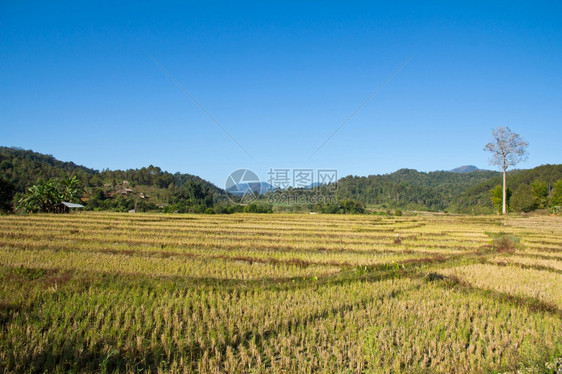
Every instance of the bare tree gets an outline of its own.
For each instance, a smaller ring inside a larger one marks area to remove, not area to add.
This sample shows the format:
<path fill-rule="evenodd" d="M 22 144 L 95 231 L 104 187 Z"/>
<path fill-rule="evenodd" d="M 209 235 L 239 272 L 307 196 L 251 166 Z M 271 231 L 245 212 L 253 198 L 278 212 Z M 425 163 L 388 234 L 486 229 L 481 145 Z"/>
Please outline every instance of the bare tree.
<path fill-rule="evenodd" d="M 528 154 L 527 151 L 528 143 L 519 136 L 519 134 L 512 132 L 509 127 L 498 127 L 492 130 L 492 134 L 494 141 L 489 143 L 485 146 L 484 150 L 492 153 L 490 163 L 501 167 L 503 171 L 503 189 L 502 210 L 502 214 L 507 214 L 506 203 L 506 171 L 509 166 L 513 166 L 526 158 Z"/>

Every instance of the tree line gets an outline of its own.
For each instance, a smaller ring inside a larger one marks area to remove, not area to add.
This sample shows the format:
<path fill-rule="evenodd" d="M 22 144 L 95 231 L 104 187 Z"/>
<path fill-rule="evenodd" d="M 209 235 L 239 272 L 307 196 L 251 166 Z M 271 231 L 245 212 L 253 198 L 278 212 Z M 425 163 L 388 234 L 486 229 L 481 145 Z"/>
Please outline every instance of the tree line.
<path fill-rule="evenodd" d="M 560 213 L 562 204 L 562 179 L 557 180 L 553 185 L 548 185 L 544 180 L 535 179 L 531 184 L 523 183 L 519 184 L 514 190 L 508 187 L 505 194 L 507 211 L 527 213 L 539 209 L 549 208 L 552 213 Z M 502 185 L 497 184 L 490 192 L 492 202 L 498 214 L 503 212 L 503 196 Z"/>
<path fill-rule="evenodd" d="M 455 173 L 440 171 L 426 173 L 408 169 L 402 169 L 390 174 L 363 177 L 349 176 L 342 178 L 334 186 L 321 186 L 311 189 L 289 189 L 282 192 L 288 196 L 305 196 L 311 201 L 320 201 L 319 196 L 333 197 L 336 201 L 301 204 L 281 204 L 271 203 L 269 194 L 258 196 L 253 205 L 236 203 L 236 198 L 201 178 L 187 174 L 172 174 L 152 165 L 142 169 L 98 171 L 71 163 L 58 161 L 51 156 L 19 149 L 0 147 L 0 211 L 11 211 L 16 207 L 21 211 L 48 211 L 55 201 L 81 202 L 87 209 L 126 212 L 131 210 L 196 213 L 232 213 L 246 211 L 264 212 L 279 211 L 295 212 L 302 211 L 314 211 L 323 213 L 360 214 L 368 211 L 415 210 L 443 211 L 476 214 L 497 212 L 499 198 L 502 202 L 502 174 L 494 171 L 474 171 L 466 173 Z M 507 208 L 515 212 L 525 212 L 560 206 L 560 181 L 562 177 L 562 165 L 543 165 L 532 169 L 508 171 Z M 82 188 L 80 194 L 64 195 L 64 185 L 74 178 Z"/>

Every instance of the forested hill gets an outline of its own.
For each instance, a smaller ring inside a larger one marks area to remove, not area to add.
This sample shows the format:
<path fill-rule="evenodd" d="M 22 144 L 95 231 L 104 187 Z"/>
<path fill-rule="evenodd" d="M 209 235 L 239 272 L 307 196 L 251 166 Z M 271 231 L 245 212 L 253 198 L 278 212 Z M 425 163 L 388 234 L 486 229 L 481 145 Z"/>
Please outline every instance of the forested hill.
<path fill-rule="evenodd" d="M 70 162 L 62 162 L 52 156 L 15 148 L 0 147 L 0 179 L 10 204 L 12 198 L 8 190 L 22 194 L 29 187 L 52 178 L 78 177 L 85 190 L 82 199 L 89 209 L 127 211 L 133 209 L 141 211 L 156 210 L 187 212 L 202 212 L 215 208 L 215 204 L 226 201 L 226 192 L 200 177 L 188 174 L 172 174 L 152 165 L 139 169 L 98 171 Z M 354 200 L 375 209 L 395 209 L 445 211 L 467 213 L 494 213 L 490 190 L 501 183 L 501 173 L 495 171 L 479 170 L 461 173 L 450 171 L 420 172 L 412 169 L 402 169 L 390 174 L 372 175 L 366 177 L 350 176 L 339 179 L 336 195 L 340 201 Z M 543 165 L 529 170 L 515 170 L 508 173 L 508 186 L 513 194 L 513 209 L 517 212 L 560 205 L 562 186 L 562 165 Z M 315 194 L 322 193 L 322 188 L 316 191 L 295 189 L 292 193 Z M 267 196 L 263 196 L 261 200 L 267 200 Z M 554 188 L 557 180 L 559 187 Z M 315 209 L 312 205 L 306 209 Z"/>
<path fill-rule="evenodd" d="M 553 165 L 548 164 L 529 169 L 508 171 L 507 185 L 511 192 L 515 193 L 525 187 L 530 186 L 533 182 L 538 181 L 545 183 L 547 188 L 547 196 L 552 193 L 556 182 L 562 179 L 562 164 L 557 164 Z M 502 180 L 501 173 L 493 177 L 467 189 L 460 195 L 454 205 L 454 210 L 465 213 L 477 212 L 474 207 L 486 206 L 491 207 L 490 191 L 493 187 L 501 184 Z"/>
<path fill-rule="evenodd" d="M 116 186 L 125 181 L 132 185 L 146 186 L 162 189 L 170 187 L 181 187 L 189 182 L 196 182 L 215 193 L 222 193 L 220 189 L 213 184 L 195 175 L 178 173 L 172 174 L 152 165 L 141 169 L 117 170 L 108 170 L 100 171 L 81 166 L 71 162 L 59 161 L 52 156 L 18 148 L 0 147 L 0 176 L 13 184 L 18 192 L 23 192 L 27 188 L 41 181 L 51 178 L 59 178 L 76 175 L 86 187 L 101 187 L 105 185 Z"/>
<path fill-rule="evenodd" d="M 443 171 L 438 171 L 425 173 L 410 169 L 401 169 L 393 173 L 381 175 L 371 175 L 366 177 L 348 176 L 339 180 L 338 185 L 338 197 L 346 199 L 353 199 L 384 208 L 400 208 L 426 210 L 445 210 L 457 203 L 460 196 L 470 188 L 478 185 L 501 174 L 493 171 L 476 171 L 465 173 L 458 173 Z"/>
<path fill-rule="evenodd" d="M 466 213 L 490 213 L 494 211 L 490 191 L 494 187 L 502 183 L 501 172 L 480 170 L 462 173 L 439 171 L 426 173 L 410 169 L 402 169 L 390 174 L 380 175 L 371 175 L 367 177 L 348 176 L 339 180 L 338 185 L 338 197 L 342 199 L 353 199 L 382 208 L 396 208 L 416 210 L 426 210 L 459 212 Z M 562 178 L 562 164 L 555 165 L 544 165 L 526 170 L 514 170 L 508 172 L 507 184 L 509 189 L 514 192 L 523 187 L 529 187 L 535 180 L 547 185 L 547 196 L 551 193 L 555 183 Z"/>
<path fill-rule="evenodd" d="M 0 147 L 0 169 L 1 177 L 15 185 L 17 191 L 22 192 L 27 188 L 42 180 L 53 178 L 62 177 L 66 175 L 75 175 L 82 180 L 87 180 L 99 173 L 96 170 L 77 165 L 72 162 L 65 162 L 57 160 L 52 156 L 18 148 Z"/>

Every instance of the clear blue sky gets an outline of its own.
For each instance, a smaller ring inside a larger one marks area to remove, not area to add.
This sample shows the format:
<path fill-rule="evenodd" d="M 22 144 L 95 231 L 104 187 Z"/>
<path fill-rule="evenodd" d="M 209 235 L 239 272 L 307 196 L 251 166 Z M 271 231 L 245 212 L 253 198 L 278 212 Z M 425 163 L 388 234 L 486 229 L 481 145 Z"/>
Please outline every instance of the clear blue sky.
<path fill-rule="evenodd" d="M 179 3 L 153 2 L 0 2 L 0 145 L 23 147 L 98 169 L 136 168 L 153 164 L 169 171 L 194 173 L 222 187 L 231 170 L 249 167 L 265 179 L 268 168 L 337 168 L 340 176 L 388 173 L 404 167 L 425 171 L 449 169 L 467 164 L 489 169 L 487 154 L 482 150 L 495 126 L 508 126 L 529 141 L 529 158 L 520 168 L 562 162 L 562 2 L 473 2 L 452 6 L 450 2 L 361 2 L 204 2 Z M 408 58 L 410 62 L 321 149 L 307 162 L 308 157 Z M 153 62 L 153 55 L 257 161 L 253 160 Z"/>

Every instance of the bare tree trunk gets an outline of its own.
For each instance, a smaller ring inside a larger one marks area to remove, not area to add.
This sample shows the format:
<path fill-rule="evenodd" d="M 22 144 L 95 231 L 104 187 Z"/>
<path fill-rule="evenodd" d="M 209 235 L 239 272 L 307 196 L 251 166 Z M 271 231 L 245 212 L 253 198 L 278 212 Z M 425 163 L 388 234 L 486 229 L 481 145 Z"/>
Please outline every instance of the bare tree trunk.
<path fill-rule="evenodd" d="M 507 196 L 506 189 L 506 171 L 504 168 L 503 173 L 503 192 L 502 209 L 502 213 L 503 215 L 507 214 L 506 205 L 506 200 Z"/>

